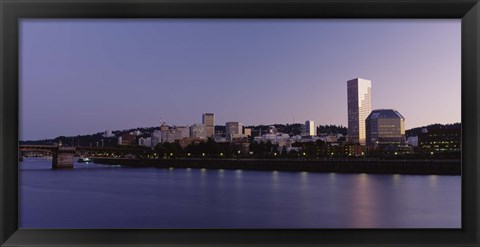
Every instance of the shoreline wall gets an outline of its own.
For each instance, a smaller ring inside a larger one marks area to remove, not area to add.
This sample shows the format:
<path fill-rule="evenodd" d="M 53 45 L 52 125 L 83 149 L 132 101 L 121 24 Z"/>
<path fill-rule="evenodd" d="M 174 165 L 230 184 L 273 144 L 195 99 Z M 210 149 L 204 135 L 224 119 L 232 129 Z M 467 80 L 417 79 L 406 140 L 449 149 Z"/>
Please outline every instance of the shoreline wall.
<path fill-rule="evenodd" d="M 298 171 L 321 172 L 356 173 L 398 174 L 440 175 L 461 175 L 461 160 L 293 160 L 273 159 L 269 160 L 253 159 L 158 159 L 129 159 L 107 158 L 93 158 L 94 163 L 109 165 L 122 165 L 130 167 L 185 168 L 227 169 L 264 170 L 271 171 L 275 170 L 280 171 Z"/>

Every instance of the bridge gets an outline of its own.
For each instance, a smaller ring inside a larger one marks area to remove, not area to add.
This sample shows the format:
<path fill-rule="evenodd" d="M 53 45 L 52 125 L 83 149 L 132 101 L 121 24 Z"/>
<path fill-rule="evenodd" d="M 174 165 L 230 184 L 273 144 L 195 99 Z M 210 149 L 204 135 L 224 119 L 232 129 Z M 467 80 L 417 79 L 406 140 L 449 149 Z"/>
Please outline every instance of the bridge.
<path fill-rule="evenodd" d="M 57 145 L 19 145 L 19 161 L 23 161 L 23 157 L 24 157 L 26 153 L 37 153 L 44 154 L 52 156 L 52 169 L 73 168 L 74 161 L 74 157 L 82 156 L 103 157 L 116 157 L 123 156 L 129 154 L 138 156 L 146 153 L 149 148 L 141 147 L 65 147 Z"/>

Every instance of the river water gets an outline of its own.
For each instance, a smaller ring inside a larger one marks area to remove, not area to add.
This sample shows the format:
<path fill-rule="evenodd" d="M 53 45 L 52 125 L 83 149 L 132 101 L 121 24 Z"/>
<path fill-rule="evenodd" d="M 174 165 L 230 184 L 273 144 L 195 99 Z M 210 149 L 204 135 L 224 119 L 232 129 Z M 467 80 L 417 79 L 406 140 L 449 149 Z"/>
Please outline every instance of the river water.
<path fill-rule="evenodd" d="M 51 160 L 28 158 L 19 164 L 19 208 L 20 228 L 457 228 L 461 227 L 461 176 L 415 175 L 387 175 L 262 171 L 234 170 L 134 168 L 93 164 L 75 163 L 73 170 L 51 170 Z"/>

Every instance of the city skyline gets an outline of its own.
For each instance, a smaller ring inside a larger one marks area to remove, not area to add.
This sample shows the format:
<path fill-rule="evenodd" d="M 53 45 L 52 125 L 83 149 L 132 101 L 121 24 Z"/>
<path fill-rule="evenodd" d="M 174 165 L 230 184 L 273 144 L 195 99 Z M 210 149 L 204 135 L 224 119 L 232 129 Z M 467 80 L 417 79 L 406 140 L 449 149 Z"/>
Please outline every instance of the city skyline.
<path fill-rule="evenodd" d="M 237 121 L 245 125 L 297 123 L 310 119 L 317 125 L 333 124 L 347 126 L 347 111 L 345 81 L 358 77 L 372 80 L 372 109 L 394 108 L 400 111 L 406 118 L 406 129 L 437 123 L 449 123 L 460 122 L 460 21 L 454 20 L 377 21 L 289 20 L 244 21 L 240 20 L 219 21 L 209 20 L 120 21 L 58 20 L 53 21 L 21 20 L 20 135 L 21 140 L 50 138 L 62 135 L 71 136 L 104 131 L 139 127 L 158 126 L 163 121 L 173 125 L 190 125 L 201 122 L 201 113 L 214 112 L 216 125 Z"/>

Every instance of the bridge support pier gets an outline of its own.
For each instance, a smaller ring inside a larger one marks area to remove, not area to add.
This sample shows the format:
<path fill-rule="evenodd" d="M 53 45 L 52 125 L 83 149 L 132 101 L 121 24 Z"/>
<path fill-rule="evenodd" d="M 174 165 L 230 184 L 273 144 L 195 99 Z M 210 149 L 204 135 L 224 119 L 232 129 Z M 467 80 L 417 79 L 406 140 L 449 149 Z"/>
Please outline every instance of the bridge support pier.
<path fill-rule="evenodd" d="M 52 163 L 52 169 L 71 168 L 73 168 L 74 159 L 75 149 L 74 147 L 59 147 L 57 151 L 58 152 L 53 152 Z"/>

